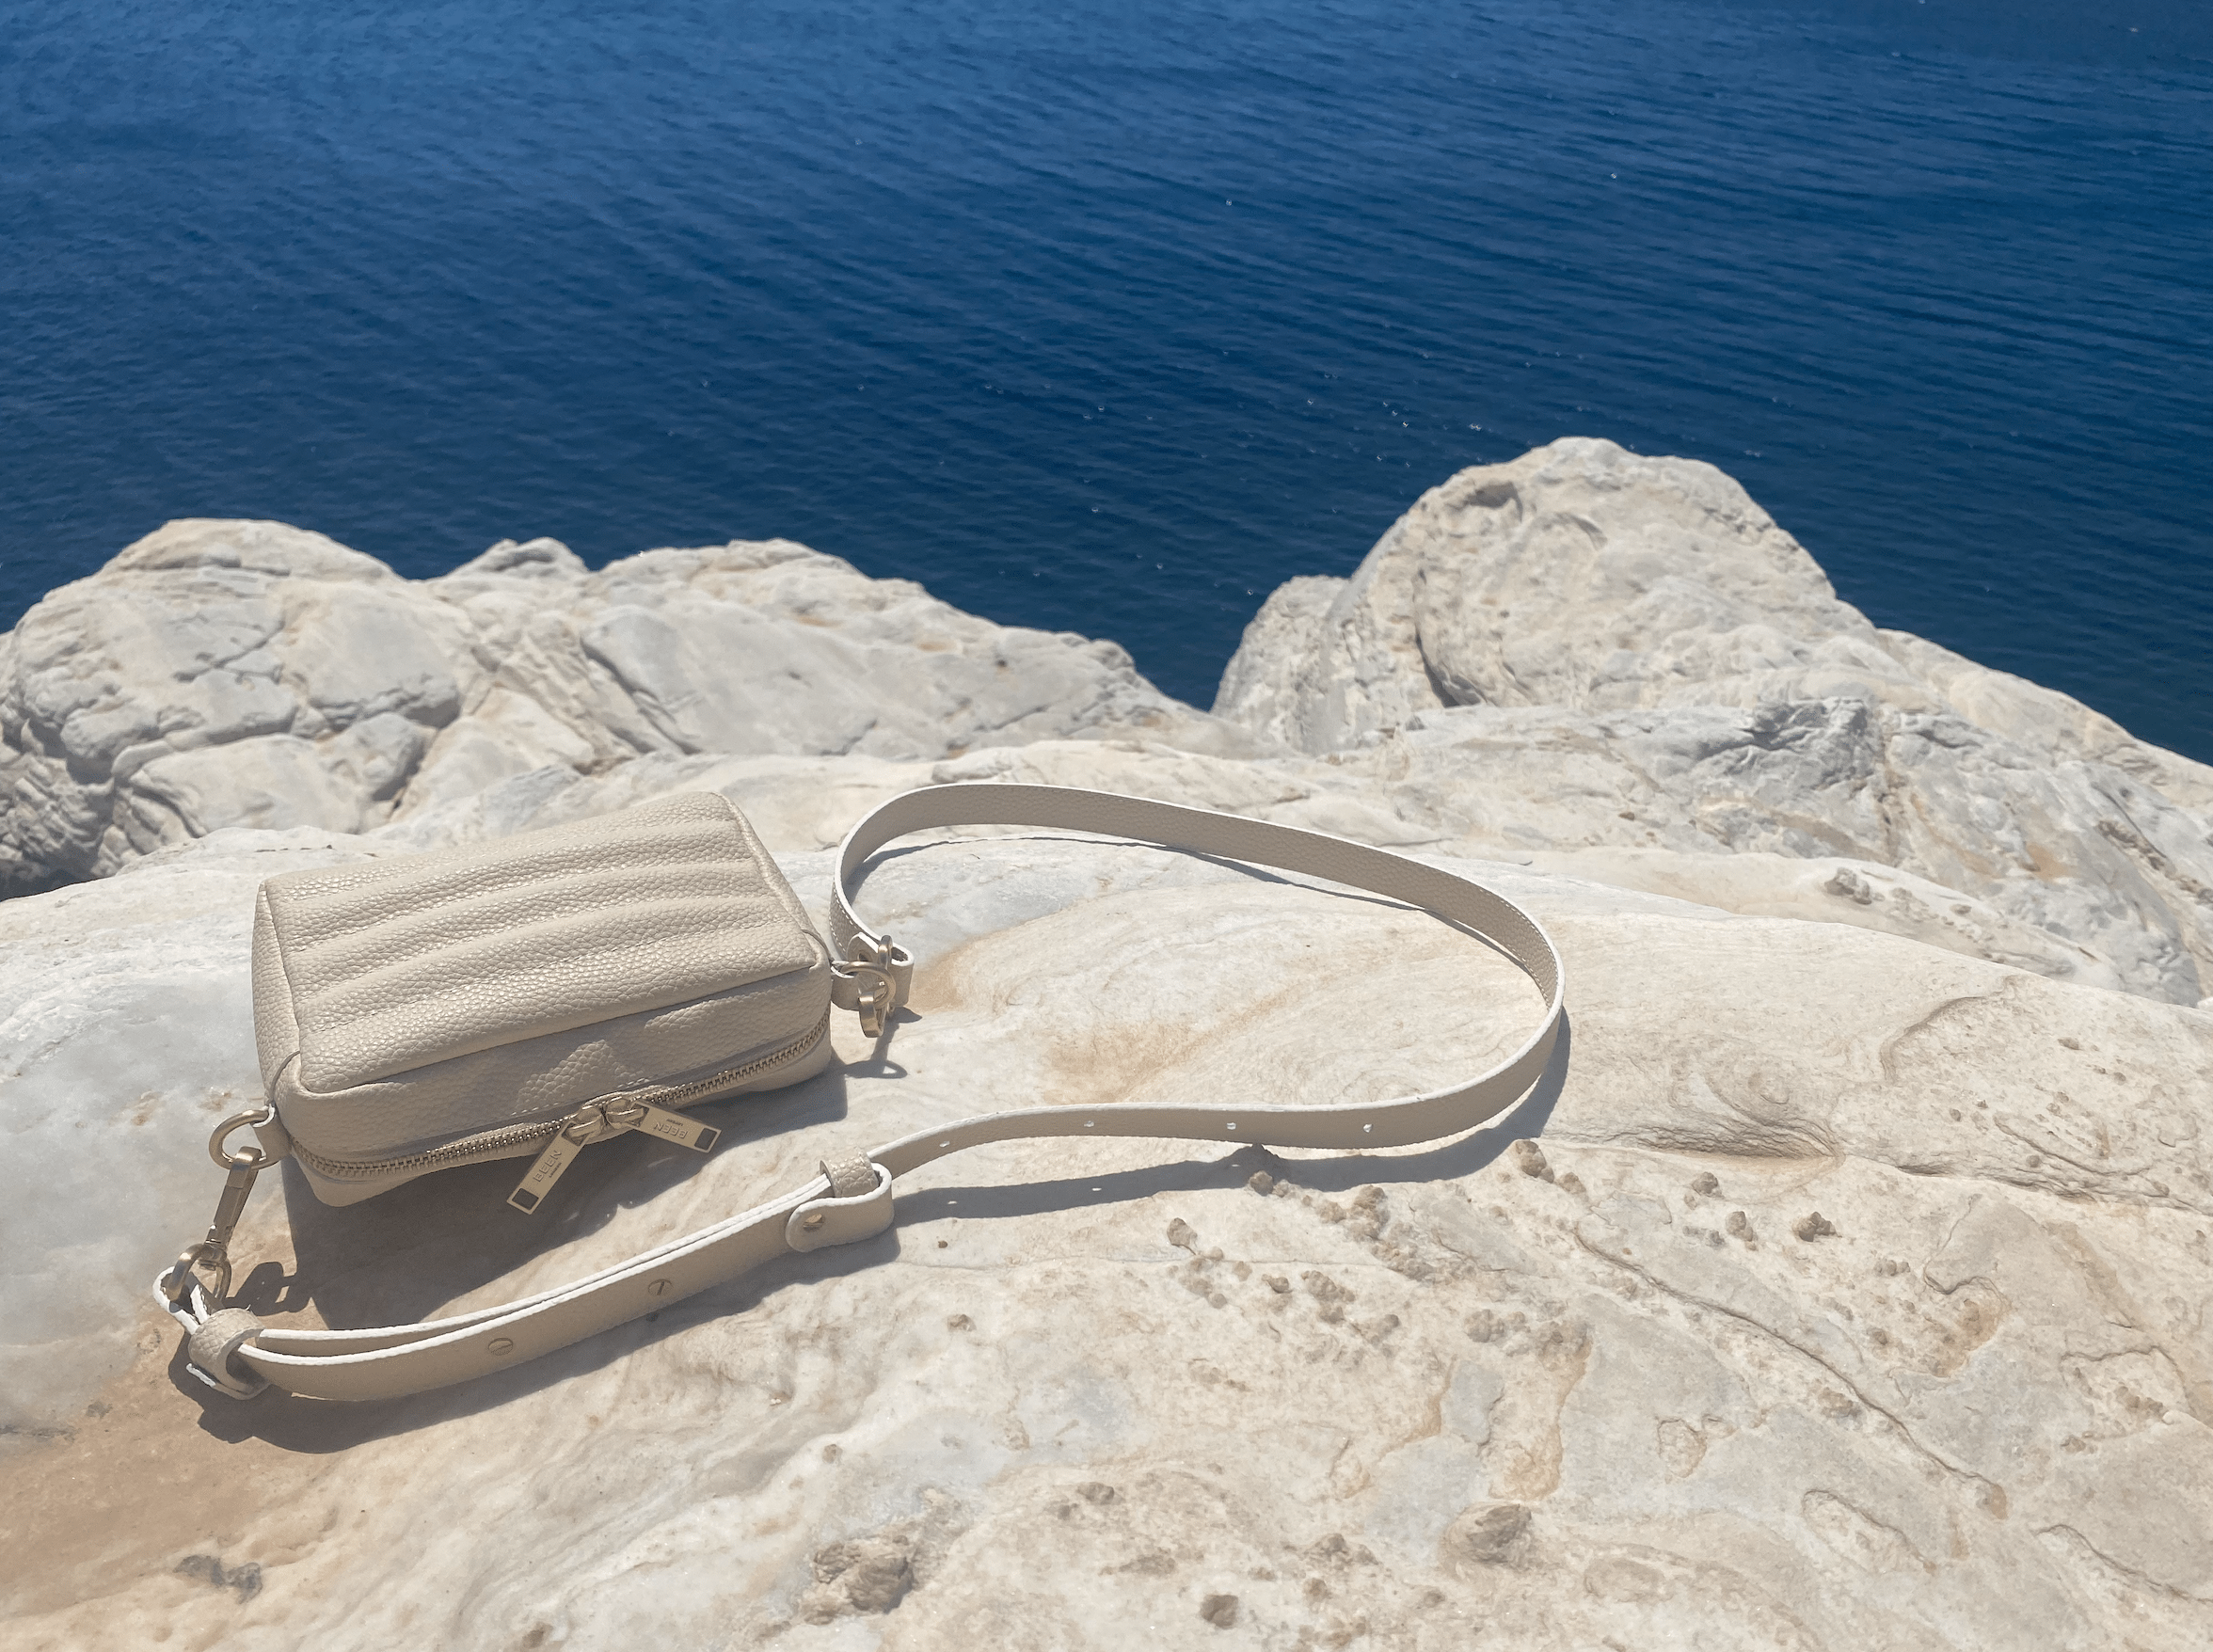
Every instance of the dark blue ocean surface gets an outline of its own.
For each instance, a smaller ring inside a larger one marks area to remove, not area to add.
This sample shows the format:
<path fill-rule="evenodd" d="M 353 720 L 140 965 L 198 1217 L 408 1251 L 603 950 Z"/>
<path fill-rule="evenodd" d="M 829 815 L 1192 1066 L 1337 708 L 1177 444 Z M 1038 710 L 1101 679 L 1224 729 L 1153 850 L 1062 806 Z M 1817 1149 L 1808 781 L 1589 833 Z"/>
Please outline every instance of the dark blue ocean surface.
<path fill-rule="evenodd" d="M 507 536 L 559 535 L 595 562 L 650 546 L 788 534 L 998 619 L 1118 638 L 1165 689 L 1203 704 L 1260 597 L 1291 574 L 1345 571 L 1424 487 L 1567 432 L 1710 459 L 1737 475 L 1871 615 L 2077 693 L 2146 737 L 2213 760 L 2213 9 L 2174 0 L 1484 0 L 1461 7 L 1287 0 L 922 6 L 899 0 L 573 6 L 558 0 L 74 5 L 16 0 L 0 46 L 0 622 L 170 516 L 247 514 L 297 521 L 424 575 Z"/>

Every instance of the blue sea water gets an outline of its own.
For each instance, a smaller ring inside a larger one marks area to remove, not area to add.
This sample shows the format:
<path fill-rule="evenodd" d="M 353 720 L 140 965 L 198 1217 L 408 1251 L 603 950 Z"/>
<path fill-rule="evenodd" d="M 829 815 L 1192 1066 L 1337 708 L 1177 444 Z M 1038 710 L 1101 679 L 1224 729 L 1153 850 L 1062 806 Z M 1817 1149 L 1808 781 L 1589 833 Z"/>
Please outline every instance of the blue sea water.
<path fill-rule="evenodd" d="M 1489 0 L 1449 6 L 1349 0 L 578 5 L 561 0 L 68 5 L 15 0 L 0 48 L 0 623 L 170 516 L 262 515 L 311 526 L 421 576 L 506 536 L 559 535 L 595 562 L 654 545 L 788 534 L 998 619 L 1117 638 L 1163 688 L 1203 704 L 1259 599 L 1291 574 L 1348 571 L 1397 513 L 1451 471 L 1573 432 L 1711 460 L 1739 477 L 1871 616 L 2080 695 L 2147 738 L 2213 760 L 2213 8 L 2181 0 Z"/>

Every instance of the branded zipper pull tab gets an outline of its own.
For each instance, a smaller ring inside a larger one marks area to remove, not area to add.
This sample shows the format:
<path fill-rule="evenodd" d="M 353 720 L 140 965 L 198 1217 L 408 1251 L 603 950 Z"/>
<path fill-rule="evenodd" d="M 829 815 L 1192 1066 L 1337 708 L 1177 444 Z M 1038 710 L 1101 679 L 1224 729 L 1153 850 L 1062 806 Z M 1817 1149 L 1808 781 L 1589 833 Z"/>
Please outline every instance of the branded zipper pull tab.
<path fill-rule="evenodd" d="M 642 1107 L 642 1117 L 631 1122 L 630 1127 L 654 1136 L 702 1153 L 709 1152 L 719 1139 L 721 1129 L 671 1111 L 647 1104 Z"/>
<path fill-rule="evenodd" d="M 702 1153 L 712 1151 L 723 1130 L 658 1106 L 617 1097 L 591 1104 L 565 1120 L 507 1199 L 509 1206 L 533 1215 L 585 1145 L 633 1129 Z"/>
<path fill-rule="evenodd" d="M 588 1108 L 564 1121 L 505 1201 L 512 1207 L 528 1214 L 533 1214 L 580 1152 L 583 1142 L 577 1137 L 588 1126 L 597 1126 L 603 1120 L 597 1109 Z"/>

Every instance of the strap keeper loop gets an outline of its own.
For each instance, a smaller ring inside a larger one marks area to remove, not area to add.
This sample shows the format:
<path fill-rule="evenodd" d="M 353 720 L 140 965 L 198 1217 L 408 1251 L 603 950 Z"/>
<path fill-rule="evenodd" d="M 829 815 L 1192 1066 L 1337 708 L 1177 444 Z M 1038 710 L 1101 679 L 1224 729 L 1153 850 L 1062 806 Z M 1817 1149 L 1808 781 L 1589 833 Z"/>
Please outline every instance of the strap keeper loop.
<path fill-rule="evenodd" d="M 793 1210 L 787 1222 L 786 1240 L 791 1250 L 804 1252 L 870 1238 L 892 1226 L 895 1212 L 891 1171 L 859 1154 L 855 1157 L 823 1165 L 823 1173 L 830 1185 L 831 1197 L 811 1199 Z M 862 1191 L 845 1195 L 839 1188 L 858 1184 Z"/>
<path fill-rule="evenodd" d="M 259 1335 L 266 1327 L 255 1314 L 244 1309 L 227 1308 L 216 1310 L 189 1336 L 187 1343 L 188 1367 L 209 1386 L 232 1399 L 245 1400 L 254 1398 L 269 1386 L 265 1379 L 231 1362 L 237 1350 Z"/>

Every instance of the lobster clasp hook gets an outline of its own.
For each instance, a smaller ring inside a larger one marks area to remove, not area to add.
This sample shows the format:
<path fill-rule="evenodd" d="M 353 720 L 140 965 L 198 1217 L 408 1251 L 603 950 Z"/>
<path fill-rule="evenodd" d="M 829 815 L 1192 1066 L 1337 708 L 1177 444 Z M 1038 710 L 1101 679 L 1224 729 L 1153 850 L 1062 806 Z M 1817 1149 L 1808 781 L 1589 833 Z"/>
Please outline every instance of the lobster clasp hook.
<path fill-rule="evenodd" d="M 198 1283 L 198 1270 L 204 1265 L 209 1271 L 214 1290 L 208 1299 L 211 1310 L 221 1307 L 228 1299 L 233 1271 L 225 1247 L 217 1247 L 202 1240 L 186 1247 L 174 1263 L 157 1279 L 157 1288 L 173 1310 L 185 1307 Z"/>
<path fill-rule="evenodd" d="M 161 1293 L 172 1306 L 183 1306 L 193 1291 L 199 1270 L 206 1269 L 215 1287 L 209 1301 L 216 1311 L 228 1302 L 232 1274 L 228 1247 L 261 1170 L 272 1160 L 269 1153 L 259 1145 L 228 1150 L 227 1138 L 241 1127 L 268 1124 L 276 1117 L 273 1106 L 265 1106 L 229 1117 L 210 1135 L 209 1151 L 215 1163 L 229 1172 L 205 1237 L 185 1248 L 157 1282 Z"/>

